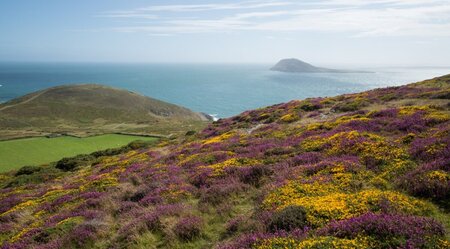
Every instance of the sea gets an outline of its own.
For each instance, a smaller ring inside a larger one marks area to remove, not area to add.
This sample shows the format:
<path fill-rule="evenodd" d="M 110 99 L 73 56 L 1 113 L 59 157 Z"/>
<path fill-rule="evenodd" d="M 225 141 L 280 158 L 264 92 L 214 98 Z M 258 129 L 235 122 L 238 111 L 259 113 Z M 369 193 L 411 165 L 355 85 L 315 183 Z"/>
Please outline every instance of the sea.
<path fill-rule="evenodd" d="M 0 102 L 4 102 L 28 93 L 54 86 L 68 84 L 96 83 L 133 91 L 151 97 L 186 107 L 198 112 L 204 112 L 218 118 L 223 118 L 236 115 L 246 110 L 258 108 L 297 99 L 302 99 L 310 97 L 323 97 L 358 92 L 381 87 L 396 86 L 444 75 L 450 73 L 450 68 L 418 67 L 390 67 L 356 68 L 360 70 L 371 71 L 371 73 L 286 73 L 270 71 L 271 65 L 263 64 L 129 64 L 57 63 L 0 63 Z"/>

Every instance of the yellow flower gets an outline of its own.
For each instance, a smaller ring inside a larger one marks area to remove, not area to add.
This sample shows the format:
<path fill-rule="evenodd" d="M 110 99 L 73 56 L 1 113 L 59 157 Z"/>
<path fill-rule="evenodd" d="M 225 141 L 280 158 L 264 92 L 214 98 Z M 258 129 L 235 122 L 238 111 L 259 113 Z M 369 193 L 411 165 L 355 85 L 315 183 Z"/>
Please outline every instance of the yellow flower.
<path fill-rule="evenodd" d="M 221 135 L 210 138 L 204 141 L 203 144 L 207 144 L 216 143 L 226 140 L 232 137 L 232 136 L 236 134 L 233 132 L 228 132 Z"/>
<path fill-rule="evenodd" d="M 405 107 L 401 107 L 399 111 L 399 115 L 405 116 L 414 114 L 415 113 L 418 111 L 428 111 L 430 110 L 429 106 L 403 106 Z"/>
<path fill-rule="evenodd" d="M 269 208 L 282 209 L 291 205 L 301 206 L 305 208 L 307 212 L 307 220 L 314 226 L 321 226 L 332 220 L 338 220 L 350 218 L 371 211 L 379 211 L 381 202 L 384 200 L 388 202 L 392 208 L 401 213 L 420 215 L 428 214 L 434 211 L 433 206 L 427 202 L 416 199 L 394 191 L 384 191 L 376 189 L 363 190 L 355 193 L 347 193 L 343 191 L 337 186 L 330 183 L 321 183 L 315 182 L 311 184 L 303 184 L 293 181 L 276 190 L 267 196 L 263 203 L 264 207 Z"/>
<path fill-rule="evenodd" d="M 450 174 L 444 171 L 440 170 L 436 170 L 434 171 L 428 172 L 427 175 L 430 179 L 437 180 L 443 182 L 449 181 L 450 179 Z"/>
<path fill-rule="evenodd" d="M 325 248 L 350 249 L 362 249 L 371 248 L 372 246 L 369 238 L 365 237 L 358 237 L 354 239 L 347 239 L 332 237 L 314 237 L 302 241 L 298 241 L 292 238 L 273 238 L 264 240 L 258 243 L 254 247 L 257 249 L 271 249 L 275 248 L 292 249 L 302 249 Z"/>
<path fill-rule="evenodd" d="M 287 114 L 281 117 L 280 120 L 284 122 L 289 123 L 299 120 L 299 116 L 295 114 L 291 113 Z"/>
<path fill-rule="evenodd" d="M 14 243 L 14 242 L 18 241 L 21 237 L 34 228 L 36 228 L 43 225 L 43 221 L 38 221 L 34 222 L 30 225 L 29 226 L 24 228 L 12 237 L 11 236 L 10 242 Z"/>
<path fill-rule="evenodd" d="M 260 164 L 260 161 L 250 158 L 232 158 L 225 161 L 207 166 L 202 166 L 199 168 L 209 168 L 214 170 L 214 174 L 212 175 L 218 176 L 224 173 L 224 169 L 225 169 L 229 167 L 234 167 L 251 166 Z"/>

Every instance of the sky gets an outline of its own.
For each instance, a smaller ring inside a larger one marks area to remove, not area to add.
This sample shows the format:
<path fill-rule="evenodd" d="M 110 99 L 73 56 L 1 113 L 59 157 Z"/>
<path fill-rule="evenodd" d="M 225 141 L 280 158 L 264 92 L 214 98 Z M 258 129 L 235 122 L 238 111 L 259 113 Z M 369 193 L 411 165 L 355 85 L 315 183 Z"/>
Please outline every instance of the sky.
<path fill-rule="evenodd" d="M 450 66 L 450 0 L 311 0 L 299 1 L 283 0 L 213 1 L 139 0 L 0 0 L 0 62 L 114 62 L 139 63 L 143 62 L 160 63 L 274 63 L 280 59 L 293 57 L 319 65 L 404 66 Z"/>

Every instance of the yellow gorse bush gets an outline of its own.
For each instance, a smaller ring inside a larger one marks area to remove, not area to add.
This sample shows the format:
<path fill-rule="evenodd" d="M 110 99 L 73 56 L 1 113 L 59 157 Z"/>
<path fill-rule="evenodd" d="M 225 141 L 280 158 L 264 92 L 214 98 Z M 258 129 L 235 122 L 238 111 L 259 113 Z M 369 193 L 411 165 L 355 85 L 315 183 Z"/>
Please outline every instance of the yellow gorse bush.
<path fill-rule="evenodd" d="M 316 237 L 308 239 L 302 241 L 296 240 L 292 238 L 278 238 L 268 239 L 263 241 L 259 244 L 254 247 L 257 249 L 271 249 L 275 248 L 286 249 L 308 249 L 325 248 L 348 249 L 363 249 L 372 248 L 371 243 L 369 238 L 365 237 L 358 237 L 354 239 L 346 239 L 327 236 L 328 237 Z"/>
<path fill-rule="evenodd" d="M 74 192 L 74 190 L 53 189 L 51 190 L 50 190 L 40 197 L 27 200 L 25 200 L 22 202 L 13 207 L 7 211 L 1 214 L 0 215 L 1 216 L 14 212 L 26 209 L 33 208 L 40 204 L 45 202 L 49 202 L 55 199 L 64 195 L 69 194 Z"/>
<path fill-rule="evenodd" d="M 431 112 L 431 108 L 428 106 L 404 106 L 399 108 L 399 115 L 408 116 L 406 115 L 411 115 L 419 111 Z"/>
<path fill-rule="evenodd" d="M 300 119 L 299 115 L 292 113 L 288 113 L 290 114 L 287 114 L 281 117 L 280 120 L 284 122 L 289 123 L 296 121 Z"/>
<path fill-rule="evenodd" d="M 384 191 L 377 189 L 368 189 L 353 193 L 346 193 L 339 187 L 330 183 L 321 183 L 303 184 L 293 181 L 269 194 L 262 204 L 267 208 L 282 209 L 290 205 L 303 206 L 307 211 L 307 220 L 314 226 L 321 226 L 332 220 L 339 220 L 354 217 L 370 211 L 380 211 L 382 201 L 387 202 L 391 208 L 399 212 L 407 214 L 423 215 L 433 212 L 433 206 L 427 202 L 393 191 Z"/>
<path fill-rule="evenodd" d="M 213 170 L 213 175 L 218 176 L 223 174 L 225 169 L 229 167 L 240 167 L 251 166 L 260 164 L 260 161 L 256 159 L 248 158 L 232 158 L 225 161 L 207 166 L 202 166 L 199 168 L 209 168 Z"/>
<path fill-rule="evenodd" d="M 26 227 L 21 230 L 15 235 L 10 239 L 10 242 L 14 242 L 18 240 L 24 235 L 33 229 L 38 227 L 42 225 L 43 225 L 43 221 L 39 220 L 32 223 L 32 224 L 27 227 Z"/>
<path fill-rule="evenodd" d="M 233 132 L 229 132 L 216 136 L 212 137 L 204 141 L 203 140 L 203 144 L 209 144 L 221 142 L 230 138 L 236 134 Z"/>
<path fill-rule="evenodd" d="M 391 145 L 382 137 L 374 134 L 368 133 L 362 133 L 356 131 L 344 132 L 336 134 L 329 138 L 329 142 L 331 146 L 327 153 L 334 154 L 338 154 L 346 152 L 352 154 L 357 154 L 364 158 L 365 157 L 369 156 L 373 157 L 378 160 L 387 161 L 396 158 L 400 158 L 408 156 L 405 150 L 396 146 Z M 348 140 L 355 140 L 359 138 L 364 138 L 367 140 L 361 143 L 357 143 L 352 146 L 343 145 L 343 141 Z"/>
<path fill-rule="evenodd" d="M 436 180 L 440 181 L 445 182 L 450 180 L 450 173 L 440 170 L 437 170 L 433 171 L 429 171 L 431 172 L 427 173 L 427 176 L 429 179 Z"/>

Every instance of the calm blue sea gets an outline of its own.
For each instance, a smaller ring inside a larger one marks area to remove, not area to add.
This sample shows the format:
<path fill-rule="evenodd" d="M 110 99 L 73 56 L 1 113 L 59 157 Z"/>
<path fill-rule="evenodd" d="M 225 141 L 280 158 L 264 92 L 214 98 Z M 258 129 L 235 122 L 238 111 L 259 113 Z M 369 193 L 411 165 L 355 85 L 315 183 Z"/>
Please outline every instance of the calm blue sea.
<path fill-rule="evenodd" d="M 97 83 L 130 90 L 152 97 L 187 107 L 195 111 L 203 112 L 223 117 L 227 117 L 238 114 L 246 110 L 270 105 L 295 99 L 301 99 L 309 97 L 322 97 L 367 90 L 379 87 L 392 86 L 418 81 L 450 73 L 450 68 L 363 68 L 375 73 L 349 73 L 345 74 L 327 73 L 297 74 L 282 73 L 269 71 L 270 65 L 214 64 L 210 65 L 194 64 L 179 65 L 171 64 L 91 64 L 7 63 L 0 63 L 0 98 L 1 102 L 38 90 L 62 84 Z"/>

